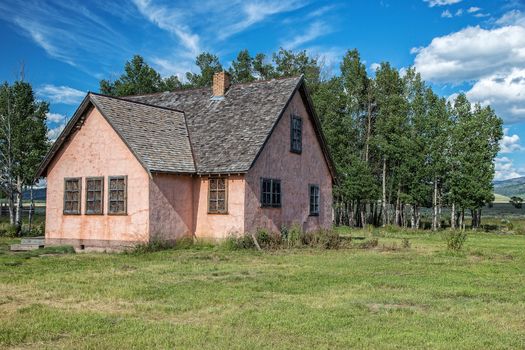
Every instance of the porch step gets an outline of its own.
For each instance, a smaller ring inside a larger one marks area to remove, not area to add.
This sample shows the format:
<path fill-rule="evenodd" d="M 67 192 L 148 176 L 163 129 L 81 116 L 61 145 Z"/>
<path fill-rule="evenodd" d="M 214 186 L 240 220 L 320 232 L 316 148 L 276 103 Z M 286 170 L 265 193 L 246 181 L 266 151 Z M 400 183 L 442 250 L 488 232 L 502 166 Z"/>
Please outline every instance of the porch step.
<path fill-rule="evenodd" d="M 10 246 L 10 250 L 13 251 L 27 251 L 34 250 L 42 248 L 44 248 L 44 245 L 42 244 L 13 244 Z"/>
<path fill-rule="evenodd" d="M 21 240 L 21 244 L 24 245 L 44 245 L 45 243 L 45 238 L 43 237 L 28 237 L 26 238 L 22 238 Z"/>

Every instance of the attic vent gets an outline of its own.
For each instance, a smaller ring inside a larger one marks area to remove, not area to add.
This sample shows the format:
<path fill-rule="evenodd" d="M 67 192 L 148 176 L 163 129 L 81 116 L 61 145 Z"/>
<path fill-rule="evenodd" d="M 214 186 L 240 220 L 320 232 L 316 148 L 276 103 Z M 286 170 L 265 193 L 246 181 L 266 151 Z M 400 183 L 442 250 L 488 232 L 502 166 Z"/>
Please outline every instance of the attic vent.
<path fill-rule="evenodd" d="M 220 71 L 222 72 L 215 73 L 213 77 L 213 96 L 216 97 L 220 97 L 224 96 L 224 95 L 230 86 L 230 77 L 228 73 L 224 71 Z"/>

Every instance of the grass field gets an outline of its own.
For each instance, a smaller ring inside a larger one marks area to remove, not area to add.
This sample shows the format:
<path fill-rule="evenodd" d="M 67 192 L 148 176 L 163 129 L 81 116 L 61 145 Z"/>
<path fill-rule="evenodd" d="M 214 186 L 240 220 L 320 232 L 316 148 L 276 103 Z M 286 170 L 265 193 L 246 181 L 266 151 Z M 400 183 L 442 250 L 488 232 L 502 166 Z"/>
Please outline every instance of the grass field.
<path fill-rule="evenodd" d="M 441 234 L 375 231 L 379 244 L 376 248 L 328 250 L 301 249 L 258 252 L 249 250 L 226 251 L 223 247 L 205 246 L 141 254 L 60 254 L 60 250 L 45 251 L 45 255 L 7 252 L 8 239 L 0 239 L 0 348 L 99 348 L 103 349 L 162 348 L 240 349 L 263 348 L 381 348 L 494 349 L 525 348 L 525 236 L 493 233 L 470 233 L 462 253 L 448 252 Z M 402 238 L 410 239 L 411 248 L 400 248 Z M 357 230 L 353 235 L 364 235 Z"/>

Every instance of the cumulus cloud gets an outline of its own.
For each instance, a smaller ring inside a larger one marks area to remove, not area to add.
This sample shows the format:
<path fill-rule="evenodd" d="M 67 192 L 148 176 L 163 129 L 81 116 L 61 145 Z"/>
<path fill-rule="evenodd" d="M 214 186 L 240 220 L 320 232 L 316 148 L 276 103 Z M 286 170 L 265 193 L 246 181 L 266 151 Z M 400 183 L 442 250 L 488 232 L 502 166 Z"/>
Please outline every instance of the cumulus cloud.
<path fill-rule="evenodd" d="M 469 99 L 474 102 L 478 102 L 483 105 L 491 105 L 500 115 L 504 117 L 506 123 L 512 123 L 522 121 L 525 117 L 525 68 L 514 68 L 510 73 L 497 73 L 484 77 L 477 81 L 466 94 Z"/>
<path fill-rule="evenodd" d="M 512 123 L 525 120 L 525 15 L 516 9 L 505 14 L 496 21 L 491 21 L 491 27 L 471 26 L 450 34 L 434 38 L 428 46 L 412 48 L 411 53 L 415 55 L 414 65 L 425 80 L 440 84 L 467 84 L 471 86 L 466 92 L 468 98 L 472 101 L 486 105 L 490 104 L 503 119 L 505 123 Z M 470 7 L 467 12 L 483 16 L 480 8 Z"/>
<path fill-rule="evenodd" d="M 431 7 L 440 6 L 450 5 L 458 3 L 462 1 L 463 0 L 422 0 L 425 2 Z"/>
<path fill-rule="evenodd" d="M 52 103 L 58 103 L 70 105 L 75 105 L 80 103 L 85 96 L 85 92 L 66 86 L 57 86 L 50 84 L 45 84 L 36 90 L 38 96 L 43 99 L 48 100 Z"/>
<path fill-rule="evenodd" d="M 481 10 L 481 8 L 473 6 L 467 9 L 468 14 L 469 13 L 473 13 L 477 12 Z"/>
<path fill-rule="evenodd" d="M 380 68 L 380 64 L 375 62 L 370 65 L 370 69 L 372 72 L 376 72 L 378 68 L 379 69 Z"/>
<path fill-rule="evenodd" d="M 501 141 L 500 142 L 500 154 L 513 153 L 511 152 L 519 151 L 523 149 L 521 145 L 520 144 L 520 138 L 517 134 L 509 135 L 509 129 L 505 127 L 504 131 L 504 135 Z"/>
<path fill-rule="evenodd" d="M 500 157 L 495 159 L 495 180 L 505 180 L 522 176 L 518 170 L 515 167 L 512 159 L 510 159 L 507 157 Z"/>
<path fill-rule="evenodd" d="M 477 26 L 467 28 L 445 36 L 434 38 L 429 46 L 417 49 L 414 64 L 425 79 L 436 82 L 445 82 L 460 83 L 466 81 L 473 81 L 499 70 L 504 70 L 514 66 L 525 66 L 525 28 L 520 26 L 509 26 L 493 29 L 485 29 Z"/>

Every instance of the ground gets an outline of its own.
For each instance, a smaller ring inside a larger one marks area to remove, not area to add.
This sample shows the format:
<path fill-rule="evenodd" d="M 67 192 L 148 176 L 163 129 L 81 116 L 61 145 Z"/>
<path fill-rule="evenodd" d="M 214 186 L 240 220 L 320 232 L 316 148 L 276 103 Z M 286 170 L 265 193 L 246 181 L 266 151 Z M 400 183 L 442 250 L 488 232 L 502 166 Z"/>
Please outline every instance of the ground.
<path fill-rule="evenodd" d="M 378 247 L 331 250 L 299 249 L 258 252 L 251 250 L 228 250 L 223 246 L 200 245 L 190 248 L 138 254 L 57 254 L 62 251 L 46 251 L 44 255 L 7 253 L 8 239 L 0 239 L 0 348 L 199 348 L 203 349 L 234 348 L 432 348 L 436 349 L 525 348 L 525 236 L 506 232 L 470 233 L 462 251 L 458 253 L 448 252 L 441 233 L 400 231 L 394 229 L 372 232 L 352 231 L 350 235 L 379 239 Z M 410 248 L 402 248 L 403 237 L 409 239 Z M 348 236 L 348 229 L 339 229 Z"/>

